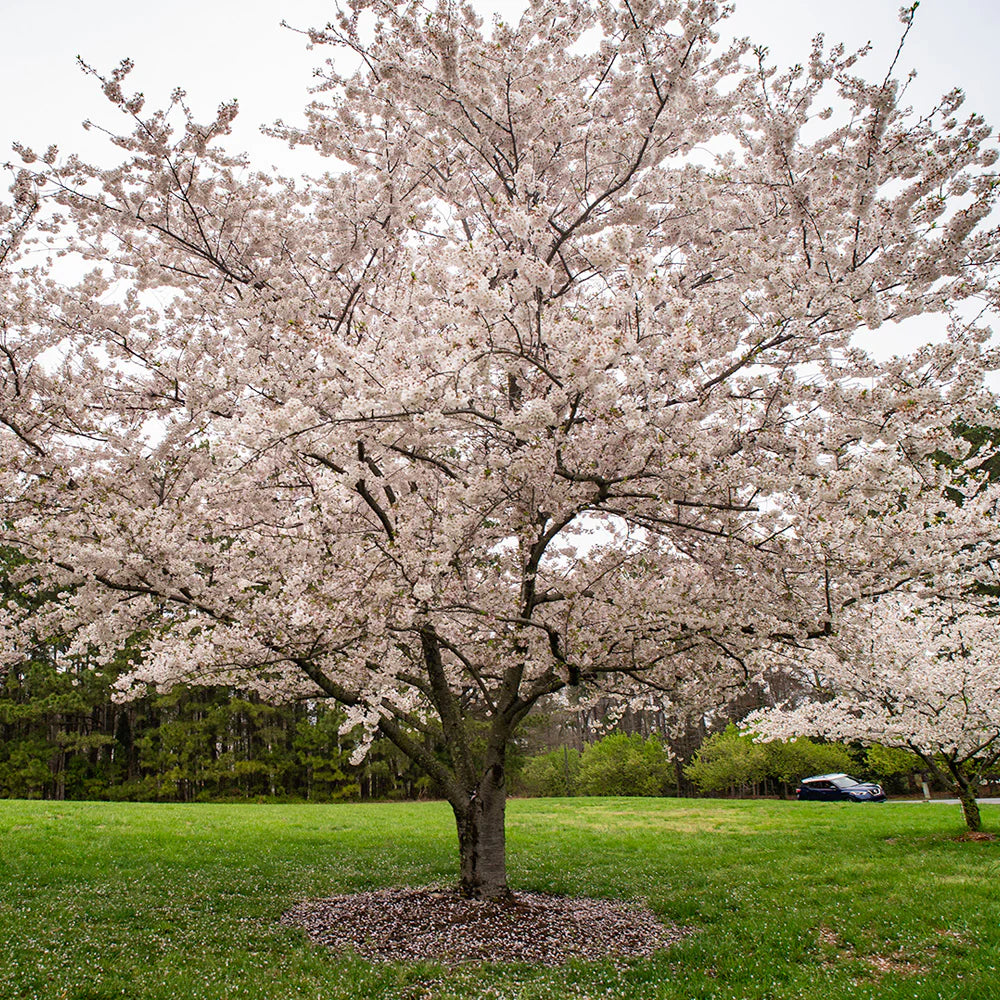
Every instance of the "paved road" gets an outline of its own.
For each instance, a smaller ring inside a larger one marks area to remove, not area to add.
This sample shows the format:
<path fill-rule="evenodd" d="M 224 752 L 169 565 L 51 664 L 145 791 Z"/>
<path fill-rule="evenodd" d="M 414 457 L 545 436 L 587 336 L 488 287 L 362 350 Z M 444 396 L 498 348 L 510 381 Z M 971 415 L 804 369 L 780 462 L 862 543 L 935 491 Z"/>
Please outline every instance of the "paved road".
<path fill-rule="evenodd" d="M 956 798 L 934 798 L 930 800 L 930 804 L 941 804 L 956 805 L 960 804 L 960 800 Z M 888 798 L 888 802 L 899 804 L 905 803 L 924 804 L 926 800 L 922 799 L 914 799 Z M 996 797 L 987 797 L 976 800 L 981 804 L 1000 804 L 1000 798 Z"/>

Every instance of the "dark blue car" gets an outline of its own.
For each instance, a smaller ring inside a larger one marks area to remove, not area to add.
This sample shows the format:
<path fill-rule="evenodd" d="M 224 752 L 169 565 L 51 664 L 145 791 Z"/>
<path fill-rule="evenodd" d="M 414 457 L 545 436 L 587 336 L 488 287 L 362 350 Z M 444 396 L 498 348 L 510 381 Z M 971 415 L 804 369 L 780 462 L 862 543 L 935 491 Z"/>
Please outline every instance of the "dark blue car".
<path fill-rule="evenodd" d="M 882 802 L 886 800 L 886 796 L 881 786 L 875 783 L 860 782 L 845 774 L 837 773 L 812 776 L 801 780 L 796 790 L 797 798 L 801 800 L 833 801 L 842 800 L 861 802 Z"/>

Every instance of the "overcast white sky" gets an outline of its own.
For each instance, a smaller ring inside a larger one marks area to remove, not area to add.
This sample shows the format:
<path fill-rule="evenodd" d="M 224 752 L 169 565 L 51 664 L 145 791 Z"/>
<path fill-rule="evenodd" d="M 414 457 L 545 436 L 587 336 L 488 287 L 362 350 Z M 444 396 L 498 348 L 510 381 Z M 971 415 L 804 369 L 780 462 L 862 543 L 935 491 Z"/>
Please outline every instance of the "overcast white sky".
<path fill-rule="evenodd" d="M 76 68 L 77 53 L 100 70 L 108 70 L 126 55 L 137 63 L 131 79 L 156 105 L 165 100 L 174 86 L 184 86 L 199 117 L 209 115 L 220 101 L 238 96 L 242 107 L 237 136 L 241 145 L 257 144 L 256 127 L 279 117 L 294 121 L 305 100 L 313 66 L 326 57 L 322 51 L 306 51 L 303 37 L 280 27 L 282 18 L 302 28 L 327 22 L 332 6 L 330 0 L 174 0 L 159 3 L 127 0 L 0 0 L 5 55 L 0 67 L 0 163 L 14 138 L 40 149 L 55 141 L 66 152 L 88 146 L 79 124 L 87 117 L 113 122 L 97 86 Z M 918 69 L 919 77 L 912 90 L 914 103 L 922 106 L 957 84 L 968 91 L 968 109 L 981 111 L 991 123 L 1000 123 L 1000 58 L 996 57 L 1000 28 L 1000 3 L 995 0 L 923 0 L 898 70 Z M 730 30 L 768 45 L 782 65 L 798 61 L 807 55 L 810 38 L 818 31 L 853 48 L 871 40 L 876 49 L 868 75 L 881 77 L 893 57 L 901 28 L 896 15 L 902 0 L 737 0 Z M 507 13 L 521 9 L 517 0 L 482 2 L 483 11 L 503 8 Z"/>

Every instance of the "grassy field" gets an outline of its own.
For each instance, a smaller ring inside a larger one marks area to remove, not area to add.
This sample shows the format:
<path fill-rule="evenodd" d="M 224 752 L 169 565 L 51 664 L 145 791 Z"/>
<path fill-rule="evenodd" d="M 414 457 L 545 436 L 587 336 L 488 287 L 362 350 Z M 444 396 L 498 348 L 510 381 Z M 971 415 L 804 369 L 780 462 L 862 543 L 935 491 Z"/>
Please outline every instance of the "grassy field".
<path fill-rule="evenodd" d="M 652 961 L 624 965 L 577 963 L 555 971 L 522 966 L 381 966 L 327 953 L 276 922 L 282 911 L 301 898 L 392 885 L 447 883 L 453 878 L 455 846 L 451 814 L 443 803 L 320 806 L 103 804 L 0 801 L 0 996 L 5 1000 L 72 1000 L 224 998 L 437 1000 L 441 998 L 644 998 L 754 1000 L 869 998 L 986 1000 L 1000 996 L 1000 842 L 963 842 L 959 807 L 939 805 L 578 799 L 513 801 L 507 818 L 512 886 L 562 894 L 648 899 L 663 919 L 696 927 L 698 932 Z M 1000 828 L 1000 806 L 983 808 L 987 829 Z"/>

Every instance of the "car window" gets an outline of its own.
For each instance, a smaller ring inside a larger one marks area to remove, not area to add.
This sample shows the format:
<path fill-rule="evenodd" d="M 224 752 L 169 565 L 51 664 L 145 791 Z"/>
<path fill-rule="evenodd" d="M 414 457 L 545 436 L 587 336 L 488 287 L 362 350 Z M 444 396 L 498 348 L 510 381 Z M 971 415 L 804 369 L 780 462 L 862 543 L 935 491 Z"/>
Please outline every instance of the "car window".
<path fill-rule="evenodd" d="M 845 776 L 832 779 L 833 785 L 840 788 L 847 788 L 855 786 L 858 782 L 854 779 L 848 776 Z"/>

